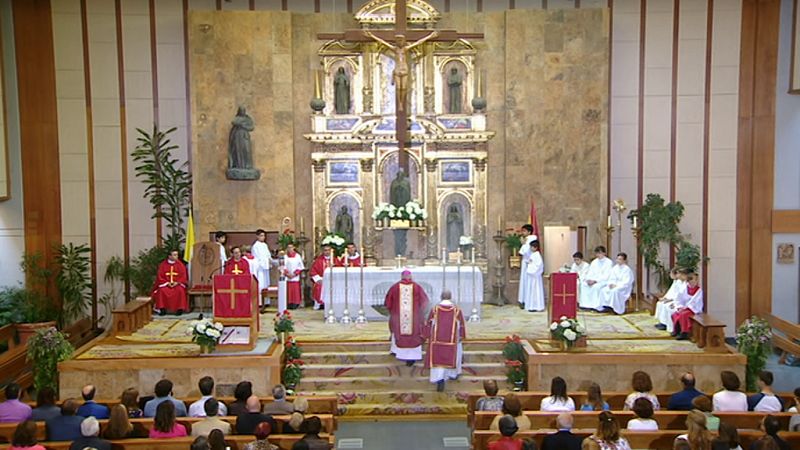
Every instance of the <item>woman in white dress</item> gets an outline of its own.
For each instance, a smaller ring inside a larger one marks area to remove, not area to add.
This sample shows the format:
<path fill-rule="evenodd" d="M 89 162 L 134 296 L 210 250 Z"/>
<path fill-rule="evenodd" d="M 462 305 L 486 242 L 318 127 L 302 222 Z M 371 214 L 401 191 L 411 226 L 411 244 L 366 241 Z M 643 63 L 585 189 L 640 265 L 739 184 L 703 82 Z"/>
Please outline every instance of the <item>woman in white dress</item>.
<path fill-rule="evenodd" d="M 738 377 L 734 372 L 728 371 L 722 371 L 720 375 L 723 389 L 713 395 L 712 402 L 714 411 L 720 411 L 743 412 L 748 411 L 747 395 L 740 391 L 740 381 Z"/>
<path fill-rule="evenodd" d="M 638 431 L 656 431 L 659 429 L 658 424 L 653 418 L 654 412 L 652 403 L 646 398 L 640 397 L 635 400 L 633 406 L 632 411 L 636 414 L 636 418 L 629 420 L 627 426 L 627 430 Z"/>
<path fill-rule="evenodd" d="M 567 386 L 565 380 L 560 377 L 554 377 L 551 382 L 550 396 L 543 398 L 540 403 L 540 411 L 557 412 L 570 412 L 575 411 L 575 404 L 572 398 L 567 396 Z"/>

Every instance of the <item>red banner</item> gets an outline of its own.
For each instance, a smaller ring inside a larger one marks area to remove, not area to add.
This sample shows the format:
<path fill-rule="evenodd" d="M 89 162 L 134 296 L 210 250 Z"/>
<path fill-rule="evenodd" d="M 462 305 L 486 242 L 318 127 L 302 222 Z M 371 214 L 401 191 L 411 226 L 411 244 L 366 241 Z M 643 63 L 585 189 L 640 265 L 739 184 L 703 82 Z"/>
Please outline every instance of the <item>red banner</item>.
<path fill-rule="evenodd" d="M 576 318 L 577 308 L 577 284 L 578 278 L 576 273 L 562 273 L 559 272 L 550 274 L 550 292 L 549 290 L 551 305 L 551 321 L 557 320 L 563 316 L 570 318 Z"/>
<path fill-rule="evenodd" d="M 225 274 L 213 276 L 214 312 L 214 317 L 243 318 L 251 318 L 252 310 L 251 300 L 252 296 L 251 288 L 252 284 L 252 275 L 242 275 Z"/>

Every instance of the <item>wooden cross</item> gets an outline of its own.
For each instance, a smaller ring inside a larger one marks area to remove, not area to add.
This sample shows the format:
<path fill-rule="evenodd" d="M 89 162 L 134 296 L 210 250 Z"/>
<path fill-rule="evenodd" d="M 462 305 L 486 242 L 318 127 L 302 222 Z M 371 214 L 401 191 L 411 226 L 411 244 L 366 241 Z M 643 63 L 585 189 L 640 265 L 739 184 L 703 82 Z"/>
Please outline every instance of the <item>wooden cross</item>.
<path fill-rule="evenodd" d="M 230 289 L 219 289 L 217 292 L 221 294 L 230 294 L 230 309 L 233 311 L 235 308 L 236 294 L 245 294 L 249 292 L 247 289 L 236 289 L 235 284 L 235 280 L 230 278 Z"/>
<path fill-rule="evenodd" d="M 234 263 L 234 267 L 232 271 L 230 272 L 233 274 L 238 275 L 243 273 L 243 271 L 239 269 L 238 264 L 239 263 Z"/>
<path fill-rule="evenodd" d="M 566 306 L 566 299 L 567 297 L 571 297 L 575 294 L 567 294 L 566 291 L 566 287 L 563 283 L 562 286 L 562 291 L 559 295 L 559 293 L 554 293 L 553 296 L 556 297 L 561 297 L 562 299 L 562 306 Z"/>
<path fill-rule="evenodd" d="M 165 274 L 166 275 L 170 277 L 170 283 L 174 283 L 174 277 L 180 274 L 174 271 L 174 267 L 170 266 L 170 271 Z"/>
<path fill-rule="evenodd" d="M 406 87 L 402 84 L 407 82 L 411 65 L 408 53 L 410 49 L 427 41 L 453 42 L 462 39 L 483 39 L 484 35 L 480 33 L 459 33 L 454 30 L 428 30 L 418 29 L 408 30 L 407 25 L 407 0 L 395 0 L 395 29 L 367 30 L 348 30 L 343 33 L 321 33 L 316 36 L 321 40 L 341 40 L 351 42 L 369 42 L 376 41 L 390 48 L 395 54 L 396 67 L 393 76 L 396 86 L 395 107 L 396 125 L 396 136 L 399 153 L 399 166 L 409 174 L 407 146 L 409 148 L 408 132 L 410 125 L 406 91 L 400 93 L 399 89 Z M 405 69 L 406 73 L 400 73 Z"/>

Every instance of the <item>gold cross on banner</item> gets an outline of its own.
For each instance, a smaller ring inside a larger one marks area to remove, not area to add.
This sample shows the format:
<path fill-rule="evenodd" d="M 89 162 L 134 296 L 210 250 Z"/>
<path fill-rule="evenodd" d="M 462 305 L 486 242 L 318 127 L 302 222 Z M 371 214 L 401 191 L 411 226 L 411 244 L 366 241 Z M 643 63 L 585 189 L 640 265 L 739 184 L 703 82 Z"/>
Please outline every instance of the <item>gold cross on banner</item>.
<path fill-rule="evenodd" d="M 238 263 L 234 263 L 234 267 L 232 271 L 231 272 L 236 275 L 238 275 L 243 273 L 243 271 L 239 269 Z"/>
<path fill-rule="evenodd" d="M 230 279 L 230 289 L 218 289 L 217 293 L 224 294 L 230 294 L 230 309 L 233 310 L 235 309 L 236 294 L 244 294 L 248 293 L 248 289 L 236 289 L 235 284 L 235 279 Z"/>
<path fill-rule="evenodd" d="M 170 271 L 165 274 L 165 275 L 169 276 L 170 280 L 170 283 L 174 283 L 174 277 L 178 275 L 178 273 L 174 271 L 174 267 L 170 266 Z"/>
<path fill-rule="evenodd" d="M 567 297 L 571 297 L 575 294 L 567 294 L 566 291 L 566 287 L 563 283 L 562 285 L 562 289 L 561 293 L 554 293 L 553 296 L 556 297 L 561 297 L 562 299 L 562 306 L 566 306 L 566 299 Z"/>

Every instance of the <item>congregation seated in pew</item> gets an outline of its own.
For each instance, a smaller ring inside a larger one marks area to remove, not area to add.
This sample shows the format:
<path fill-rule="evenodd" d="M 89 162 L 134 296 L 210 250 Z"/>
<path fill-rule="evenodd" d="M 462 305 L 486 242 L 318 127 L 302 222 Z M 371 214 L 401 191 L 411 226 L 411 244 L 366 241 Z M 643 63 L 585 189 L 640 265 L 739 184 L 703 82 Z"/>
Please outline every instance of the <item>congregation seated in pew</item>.
<path fill-rule="evenodd" d="M 110 442 L 99 437 L 100 429 L 97 418 L 91 416 L 84 419 L 81 423 L 80 432 L 81 430 L 81 436 L 73 440 L 69 450 L 84 450 L 87 448 L 92 448 L 98 450 L 111 450 L 111 444 Z"/>

